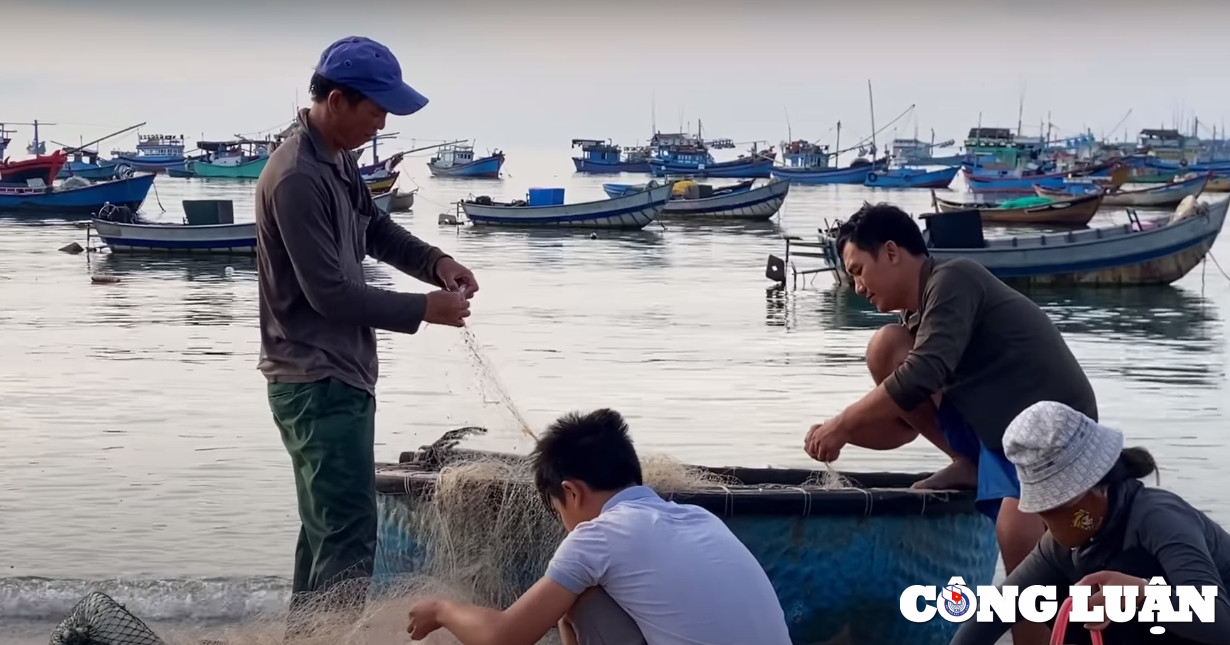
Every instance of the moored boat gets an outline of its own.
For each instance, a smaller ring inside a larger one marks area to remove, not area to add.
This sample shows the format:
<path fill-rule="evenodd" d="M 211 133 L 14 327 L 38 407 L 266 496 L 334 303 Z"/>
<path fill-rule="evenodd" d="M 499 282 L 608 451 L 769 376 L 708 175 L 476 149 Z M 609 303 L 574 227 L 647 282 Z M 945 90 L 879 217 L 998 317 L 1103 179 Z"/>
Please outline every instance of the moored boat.
<path fill-rule="evenodd" d="M 201 141 L 196 144 L 198 148 L 208 153 L 206 157 L 187 162 L 185 166 L 195 177 L 210 178 L 245 179 L 258 179 L 271 154 L 281 140 L 259 140 L 239 139 L 230 141 Z"/>
<path fill-rule="evenodd" d="M 582 156 L 572 158 L 576 172 L 600 174 L 615 173 L 651 173 L 651 167 L 649 160 L 651 155 L 649 147 L 624 148 L 612 142 L 593 139 L 572 139 L 572 147 L 582 146 Z"/>
<path fill-rule="evenodd" d="M 392 189 L 399 176 L 399 172 L 393 172 L 393 173 L 383 177 L 371 179 L 367 179 L 365 183 L 371 192 L 374 194 L 386 192 Z"/>
<path fill-rule="evenodd" d="M 937 258 L 965 257 L 981 264 L 1006 283 L 1021 286 L 1134 286 L 1170 284 L 1186 275 L 1203 261 L 1223 227 L 1230 198 L 1210 203 L 1190 197 L 1170 215 L 1145 221 L 1129 210 L 1129 223 L 1038 235 L 1017 235 L 983 238 L 982 211 L 972 210 L 924 215 L 930 255 Z M 784 284 L 788 266 L 796 277 L 821 271 L 833 271 L 839 284 L 852 284 L 836 250 L 835 227 L 813 240 L 788 235 L 786 258 L 770 255 L 765 276 Z M 819 260 L 820 268 L 799 270 L 793 266 L 792 252 L 796 258 Z"/>
<path fill-rule="evenodd" d="M 182 223 L 155 222 L 142 220 L 135 209 L 107 204 L 91 221 L 91 229 L 114 252 L 178 252 L 252 254 L 256 252 L 256 222 L 235 223 L 233 217 L 233 203 L 229 200 L 183 200 L 185 217 Z"/>
<path fill-rule="evenodd" d="M 1124 190 L 1118 187 L 1108 187 L 1079 183 L 1069 183 L 1058 189 L 1041 186 L 1035 186 L 1036 195 L 1050 197 L 1100 193 L 1104 195 L 1103 204 L 1110 206 L 1156 207 L 1168 207 L 1177 205 L 1189 196 L 1196 197 L 1203 193 L 1210 179 L 1210 173 L 1204 173 L 1170 183 L 1153 185 L 1144 188 Z"/>
<path fill-rule="evenodd" d="M 141 206 L 154 182 L 155 175 L 146 173 L 125 178 L 93 183 L 77 178 L 70 179 L 57 186 L 0 186 L 0 212 L 27 214 L 69 215 L 76 216 L 93 214 L 108 203 L 125 206 L 135 209 Z"/>
<path fill-rule="evenodd" d="M 950 167 L 934 170 L 908 167 L 892 168 L 882 172 L 869 172 L 864 181 L 864 186 L 879 188 L 944 188 L 950 185 L 960 169 L 959 164 Z"/>
<path fill-rule="evenodd" d="M 687 190 L 681 196 L 677 189 L 662 210 L 661 218 L 698 219 L 733 219 L 755 221 L 765 221 L 770 219 L 781 209 L 790 188 L 790 180 L 772 179 L 760 187 L 751 187 L 754 180 L 747 182 L 746 186 L 740 185 L 724 188 L 713 188 L 688 182 L 694 190 Z"/>
<path fill-rule="evenodd" d="M 183 135 L 150 134 L 139 136 L 135 152 L 113 151 L 113 162 L 128 165 L 137 171 L 164 172 L 171 168 L 183 169 L 185 164 L 185 145 Z"/>
<path fill-rule="evenodd" d="M 40 181 L 47 186 L 52 185 L 62 169 L 68 161 L 68 156 L 63 150 L 57 150 L 50 154 L 40 155 L 33 158 L 17 161 L 6 161 L 0 162 L 0 182 L 8 184 L 27 183 L 31 181 Z"/>
<path fill-rule="evenodd" d="M 499 178 L 502 167 L 505 161 L 505 153 L 499 150 L 490 155 L 475 159 L 474 154 L 474 149 L 472 145 L 450 145 L 442 147 L 439 154 L 431 158 L 427 165 L 432 175 L 436 177 L 481 178 Z"/>
<path fill-rule="evenodd" d="M 640 184 L 608 183 L 603 183 L 603 190 L 608 196 L 614 198 L 645 190 L 649 187 L 659 185 L 655 179 L 649 182 Z M 751 179 L 720 188 L 724 193 L 746 191 L 752 188 L 756 180 Z M 696 184 L 690 180 L 677 181 L 673 196 L 679 193 L 685 184 Z M 707 187 L 710 191 L 713 187 Z"/>
<path fill-rule="evenodd" d="M 667 183 L 617 198 L 570 204 L 563 203 L 563 189 L 531 189 L 527 199 L 509 203 L 496 202 L 485 196 L 458 202 L 458 206 L 474 225 L 595 228 L 640 230 L 659 217 L 670 196 L 674 182 Z"/>
<path fill-rule="evenodd" d="M 1045 197 L 1022 198 L 997 204 L 956 202 L 939 198 L 932 189 L 932 203 L 937 212 L 942 213 L 975 210 L 980 211 L 982 223 L 996 224 L 1086 226 L 1103 203 L 1103 196 L 1099 193 L 1081 196 Z"/>
<path fill-rule="evenodd" d="M 825 486 L 827 472 L 801 469 L 680 466 L 708 473 L 717 481 L 671 486 L 645 481 L 666 499 L 707 509 L 719 517 L 765 569 L 782 605 L 792 640 L 797 643 L 856 643 L 860 645 L 947 645 L 959 624 L 939 619 L 912 624 L 899 613 L 902 590 L 917 584 L 941 586 L 960 575 L 969 587 L 992 584 L 999 553 L 992 522 L 976 510 L 973 492 L 912 490 L 910 486 L 926 474 L 900 473 L 841 473 L 845 481 Z M 493 560 L 492 568 L 472 569 L 472 587 L 483 603 L 508 603 L 535 582 L 564 533 L 553 513 L 504 505 L 540 504 L 529 476 L 521 476 L 526 457 L 435 446 L 401 455 L 398 463 L 377 465 L 378 535 L 374 578 L 377 585 L 424 573 L 458 555 L 447 550 L 458 544 L 436 539 L 472 540 L 481 552 L 465 551 L 463 557 Z M 491 479 L 449 479 L 450 502 L 436 495 L 446 469 L 458 472 L 469 463 L 491 463 L 496 460 L 509 466 L 485 470 L 510 474 Z M 478 537 L 448 533 L 452 499 L 461 494 L 457 502 L 473 509 L 464 519 Z M 517 521 L 501 521 L 505 513 L 516 513 Z"/>

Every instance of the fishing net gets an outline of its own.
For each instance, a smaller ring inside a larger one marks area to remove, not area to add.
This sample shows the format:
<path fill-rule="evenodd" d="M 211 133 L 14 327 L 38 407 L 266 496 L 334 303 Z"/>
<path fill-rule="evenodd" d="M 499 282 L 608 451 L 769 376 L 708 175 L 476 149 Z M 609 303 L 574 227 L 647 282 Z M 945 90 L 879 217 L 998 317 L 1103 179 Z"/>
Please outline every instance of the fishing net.
<path fill-rule="evenodd" d="M 70 640 L 53 636 L 52 645 L 200 645 L 206 641 L 223 645 L 372 645 L 407 642 L 408 609 L 419 599 L 438 598 L 502 609 L 507 607 L 541 576 L 565 532 L 558 518 L 534 488 L 530 462 L 521 456 L 478 453 L 443 459 L 430 468 L 437 473 L 432 489 L 407 501 L 413 531 L 424 553 L 414 575 L 382 581 L 368 590 L 369 580 L 351 580 L 313 601 L 299 605 L 293 614 L 260 615 L 228 628 L 162 629 L 163 641 L 119 605 L 102 594 L 91 594 L 65 621 L 65 625 L 89 626 L 88 631 L 59 628 L 56 632 L 97 634 L 96 640 Z M 643 482 L 665 496 L 675 492 L 719 489 L 743 484 L 730 476 L 688 465 L 666 455 L 642 456 Z M 813 490 L 845 487 L 851 485 L 830 466 L 815 473 L 800 485 Z M 348 600 L 347 585 L 363 585 L 369 601 L 358 609 Z M 422 642 L 428 645 L 457 645 L 456 639 L 441 629 Z M 470 429 L 461 429 L 441 438 L 446 454 Z M 560 641 L 553 629 L 537 645 L 557 645 Z"/>
<path fill-rule="evenodd" d="M 76 605 L 67 616 L 54 630 L 49 645 L 166 645 L 163 641 L 143 622 L 106 594 L 99 592 L 91 592 Z"/>

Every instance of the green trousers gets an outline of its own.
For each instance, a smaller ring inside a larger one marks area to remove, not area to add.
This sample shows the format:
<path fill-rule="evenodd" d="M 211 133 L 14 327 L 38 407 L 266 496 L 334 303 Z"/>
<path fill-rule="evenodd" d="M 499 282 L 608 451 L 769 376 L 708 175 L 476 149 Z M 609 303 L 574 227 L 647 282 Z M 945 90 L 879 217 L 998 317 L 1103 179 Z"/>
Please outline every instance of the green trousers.
<path fill-rule="evenodd" d="M 295 556 L 291 610 L 301 609 L 314 613 L 322 609 L 349 612 L 362 610 L 374 565 L 377 539 L 377 517 L 374 463 L 374 420 L 376 405 L 373 395 L 332 378 L 309 383 L 269 383 L 268 398 L 273 417 L 292 461 L 301 523 Z"/>

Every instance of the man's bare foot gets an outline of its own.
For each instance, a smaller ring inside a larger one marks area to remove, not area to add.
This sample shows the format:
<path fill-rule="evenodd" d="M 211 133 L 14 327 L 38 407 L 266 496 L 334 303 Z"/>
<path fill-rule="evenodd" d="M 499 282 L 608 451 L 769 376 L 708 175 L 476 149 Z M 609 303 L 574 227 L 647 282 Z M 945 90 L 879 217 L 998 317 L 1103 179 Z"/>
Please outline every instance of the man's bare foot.
<path fill-rule="evenodd" d="M 978 477 L 977 465 L 964 458 L 956 458 L 952 463 L 928 477 L 913 484 L 911 488 L 916 489 L 944 490 L 961 489 L 972 489 L 977 487 Z"/>

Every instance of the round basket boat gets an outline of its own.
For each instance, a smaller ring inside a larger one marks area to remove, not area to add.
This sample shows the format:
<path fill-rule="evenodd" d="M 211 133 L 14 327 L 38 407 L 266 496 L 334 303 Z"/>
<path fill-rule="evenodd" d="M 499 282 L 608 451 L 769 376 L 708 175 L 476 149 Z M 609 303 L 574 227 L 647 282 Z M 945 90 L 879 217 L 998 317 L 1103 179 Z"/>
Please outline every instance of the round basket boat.
<path fill-rule="evenodd" d="M 722 519 L 765 568 L 782 604 L 794 643 L 823 645 L 947 645 L 958 625 L 937 617 L 922 625 L 907 621 L 900 612 L 900 595 L 910 585 L 944 586 L 952 576 L 961 576 L 969 588 L 992 584 L 999 554 L 993 522 L 975 509 L 973 492 L 909 490 L 909 486 L 930 473 L 842 473 L 850 487 L 828 488 L 813 484 L 823 473 L 800 469 L 698 467 L 736 483 L 659 493 L 665 498 L 706 508 Z M 443 517 L 431 510 L 442 467 L 492 458 L 523 463 L 526 457 L 450 448 L 445 456 L 432 448 L 403 454 L 398 464 L 378 464 L 379 541 L 375 577 L 377 582 L 424 574 L 432 548 L 456 549 L 453 545 L 428 545 Z M 507 521 L 498 540 L 501 556 L 482 568 L 485 575 L 498 575 L 508 587 L 487 601 L 504 607 L 540 577 L 561 533 L 545 541 L 542 534 L 510 535 Z M 485 510 L 475 513 L 478 522 L 494 522 L 513 489 L 524 499 L 533 494 L 529 478 L 499 484 L 500 491 L 475 488 L 474 496 L 489 498 Z M 559 523 L 543 508 L 544 517 Z"/>

